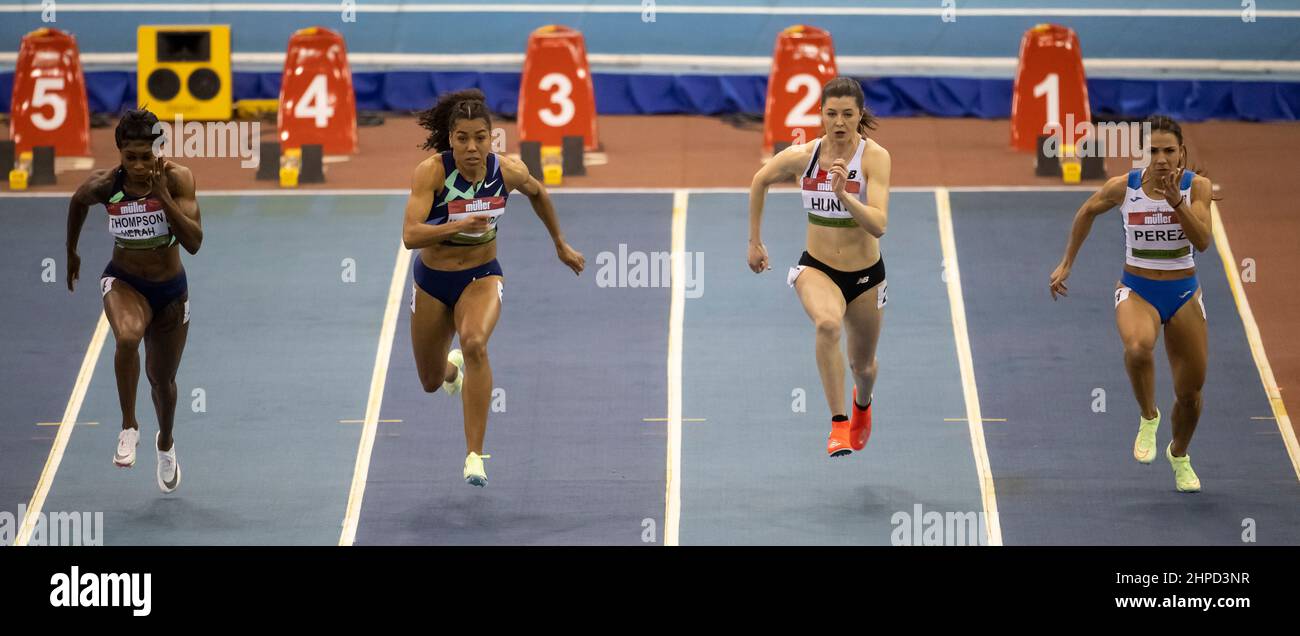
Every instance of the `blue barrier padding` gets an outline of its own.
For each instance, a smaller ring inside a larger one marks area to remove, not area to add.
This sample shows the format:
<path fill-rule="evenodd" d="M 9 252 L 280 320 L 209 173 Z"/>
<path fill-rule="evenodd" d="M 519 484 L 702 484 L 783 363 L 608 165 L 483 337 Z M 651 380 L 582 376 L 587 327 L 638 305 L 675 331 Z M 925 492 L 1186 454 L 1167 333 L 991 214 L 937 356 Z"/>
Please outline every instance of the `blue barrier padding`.
<path fill-rule="evenodd" d="M 1105 78 L 1088 80 L 1089 97 L 1094 114 L 1142 117 L 1159 112 L 1187 122 L 1214 119 L 1254 121 L 1295 121 L 1300 115 L 1300 82 L 1196 80 L 1146 80 Z M 763 112 L 767 77 L 749 75 L 681 75 L 600 73 L 593 75 L 597 110 L 601 114 L 681 114 L 712 115 Z M 1011 111 L 1012 80 L 990 78 L 914 77 L 887 77 L 862 80 L 870 108 L 880 117 L 917 116 L 1007 118 Z M 484 90 L 493 111 L 513 116 L 517 109 L 519 74 L 510 72 L 455 72 L 393 71 L 354 73 L 354 85 L 359 110 L 412 111 L 428 108 L 440 93 L 474 87 Z M 85 74 L 91 111 L 117 113 L 136 102 L 136 76 L 129 71 L 96 71 Z M 277 99 L 280 80 L 279 72 L 234 72 L 234 99 Z M 0 112 L 9 112 L 14 73 L 0 73 Z"/>

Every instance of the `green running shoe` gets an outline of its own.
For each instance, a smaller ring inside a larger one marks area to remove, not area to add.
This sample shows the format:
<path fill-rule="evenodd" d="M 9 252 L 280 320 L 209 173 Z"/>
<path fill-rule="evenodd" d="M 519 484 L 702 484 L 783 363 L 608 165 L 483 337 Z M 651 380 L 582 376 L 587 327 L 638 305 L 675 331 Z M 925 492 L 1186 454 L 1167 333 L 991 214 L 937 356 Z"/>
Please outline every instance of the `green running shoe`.
<path fill-rule="evenodd" d="M 1157 430 L 1160 422 L 1160 414 L 1157 408 L 1156 416 L 1150 420 L 1140 417 L 1139 431 L 1133 446 L 1133 456 L 1139 462 L 1145 464 L 1152 463 L 1156 455 L 1155 447 Z"/>
<path fill-rule="evenodd" d="M 487 454 L 481 455 L 471 452 L 467 455 L 463 475 L 467 483 L 475 486 L 482 487 L 487 486 L 487 480 L 483 460 L 491 457 Z"/>
<path fill-rule="evenodd" d="M 455 395 L 459 393 L 463 385 L 464 373 L 464 360 L 462 351 L 458 349 L 452 349 L 447 356 L 447 360 L 457 368 L 457 374 L 455 379 L 450 382 L 444 382 L 442 386 L 443 390 L 449 395 Z"/>
<path fill-rule="evenodd" d="M 1177 457 L 1173 456 L 1171 451 L 1172 445 L 1172 441 L 1166 450 L 1166 455 L 1169 460 L 1174 471 L 1176 487 L 1179 492 L 1199 492 L 1201 489 L 1201 484 L 1199 479 L 1190 465 L 1190 455 L 1185 455 L 1181 457 Z"/>

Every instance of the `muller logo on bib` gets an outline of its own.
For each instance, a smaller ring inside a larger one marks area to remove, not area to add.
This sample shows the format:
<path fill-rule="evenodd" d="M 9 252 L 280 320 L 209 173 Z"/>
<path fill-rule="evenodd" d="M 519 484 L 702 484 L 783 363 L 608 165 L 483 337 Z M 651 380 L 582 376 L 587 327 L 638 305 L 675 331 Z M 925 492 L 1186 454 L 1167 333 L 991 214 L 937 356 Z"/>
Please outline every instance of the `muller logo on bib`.
<path fill-rule="evenodd" d="M 1164 225 L 1173 224 L 1178 222 L 1177 215 L 1174 213 L 1156 211 L 1152 212 L 1134 212 L 1129 214 L 1129 225 Z"/>

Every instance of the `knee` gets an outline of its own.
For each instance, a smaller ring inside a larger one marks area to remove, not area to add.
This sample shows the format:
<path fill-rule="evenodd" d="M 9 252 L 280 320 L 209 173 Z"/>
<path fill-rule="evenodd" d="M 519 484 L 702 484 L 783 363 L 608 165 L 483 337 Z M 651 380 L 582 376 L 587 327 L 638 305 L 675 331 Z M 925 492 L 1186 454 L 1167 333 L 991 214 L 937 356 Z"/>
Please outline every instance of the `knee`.
<path fill-rule="evenodd" d="M 1125 358 L 1131 361 L 1148 361 L 1153 357 L 1154 342 L 1150 342 L 1143 339 L 1126 339 L 1124 342 Z"/>
<path fill-rule="evenodd" d="M 819 339 L 826 339 L 838 341 L 841 334 L 841 320 L 834 318 L 819 318 L 816 322 L 816 334 Z"/>
<path fill-rule="evenodd" d="M 487 339 L 484 335 L 472 334 L 470 335 L 462 335 L 460 341 L 461 349 L 465 359 L 480 362 L 487 359 Z"/>
<path fill-rule="evenodd" d="M 122 353 L 138 353 L 139 346 L 142 339 L 142 334 L 133 330 L 129 330 L 115 336 L 117 352 Z"/>
<path fill-rule="evenodd" d="M 1181 407 L 1188 408 L 1199 409 L 1202 403 L 1202 392 L 1199 386 L 1194 388 L 1180 388 L 1175 390 L 1176 401 Z"/>
<path fill-rule="evenodd" d="M 174 376 L 169 376 L 160 371 L 146 365 L 146 375 L 149 382 L 154 391 L 174 391 L 175 387 Z"/>
<path fill-rule="evenodd" d="M 864 379 L 874 379 L 877 371 L 877 360 L 873 358 L 865 362 L 858 358 L 852 358 L 850 361 L 850 367 L 852 372 L 856 377 Z"/>

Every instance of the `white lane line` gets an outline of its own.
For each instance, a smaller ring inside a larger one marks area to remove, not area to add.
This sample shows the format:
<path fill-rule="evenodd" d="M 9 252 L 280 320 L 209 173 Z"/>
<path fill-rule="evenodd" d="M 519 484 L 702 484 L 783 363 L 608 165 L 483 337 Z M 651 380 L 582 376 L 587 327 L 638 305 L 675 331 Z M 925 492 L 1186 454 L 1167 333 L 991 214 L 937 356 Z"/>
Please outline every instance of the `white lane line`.
<path fill-rule="evenodd" d="M 48 457 L 13 544 L 15 546 L 25 546 L 30 539 L 60 465 L 74 428 L 96 365 L 109 330 L 109 323 L 102 310 L 88 346 Z"/>
<path fill-rule="evenodd" d="M 966 408 L 966 415 L 985 514 L 986 542 L 990 547 L 1003 545 L 995 488 L 986 444 L 971 351 L 953 228 L 949 195 L 945 188 L 938 188 L 935 192 L 939 231 L 947 281 L 953 328 Z"/>
<path fill-rule="evenodd" d="M 1216 202 L 1211 201 L 1212 227 L 1215 241 L 1236 306 L 1241 319 L 1262 384 L 1273 411 L 1277 425 L 1297 479 L 1300 479 L 1300 446 L 1267 357 L 1260 332 L 1244 289 Z"/>
<path fill-rule="evenodd" d="M 687 211 L 689 191 L 677 189 L 674 193 L 673 205 L 670 260 L 671 266 L 671 291 L 667 366 L 668 384 L 666 483 L 664 545 L 669 546 L 679 546 L 681 482 L 683 329 L 685 301 L 685 243 Z"/>
<path fill-rule="evenodd" d="M 338 546 L 350 546 L 354 544 L 371 459 L 398 317 L 411 259 L 410 250 L 399 244 L 383 318 L 367 404 L 354 469 L 354 473 Z"/>

